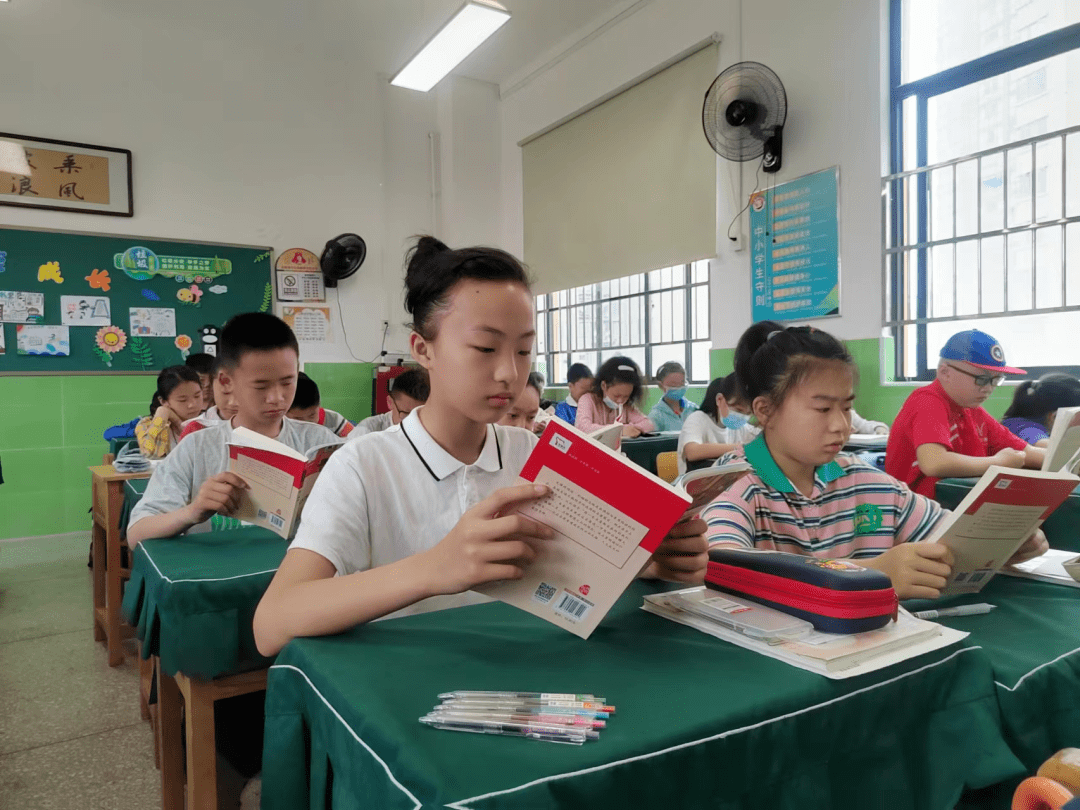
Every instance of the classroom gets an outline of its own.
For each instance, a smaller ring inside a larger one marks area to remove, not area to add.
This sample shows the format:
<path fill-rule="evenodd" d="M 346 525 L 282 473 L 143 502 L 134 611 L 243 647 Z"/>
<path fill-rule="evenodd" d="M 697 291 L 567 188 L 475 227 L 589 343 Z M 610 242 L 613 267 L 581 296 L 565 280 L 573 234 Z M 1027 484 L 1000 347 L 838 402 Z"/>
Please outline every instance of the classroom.
<path fill-rule="evenodd" d="M 0 137 L 0 808 L 572 808 L 1080 808 L 1080 363 L 1072 337 L 1080 326 L 1080 3 L 1075 0 L 258 0 L 120 3 L 97 0 L 0 0 L 0 75 L 7 77 Z"/>

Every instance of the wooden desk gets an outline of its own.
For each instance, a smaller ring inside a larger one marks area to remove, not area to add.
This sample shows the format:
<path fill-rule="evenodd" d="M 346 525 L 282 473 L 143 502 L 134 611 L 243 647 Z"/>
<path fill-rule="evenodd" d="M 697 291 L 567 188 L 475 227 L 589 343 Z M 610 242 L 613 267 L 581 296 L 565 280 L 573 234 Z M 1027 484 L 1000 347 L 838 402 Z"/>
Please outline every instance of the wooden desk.
<path fill-rule="evenodd" d="M 104 641 L 108 651 L 108 664 L 115 667 L 123 662 L 121 617 L 122 580 L 129 576 L 129 570 L 121 567 L 121 535 L 120 518 L 123 502 L 123 485 L 128 480 L 136 478 L 148 478 L 150 473 L 119 473 L 110 465 L 89 467 L 92 475 L 93 521 L 92 534 L 93 552 L 93 631 L 95 641 Z M 128 627 L 126 636 L 132 635 Z"/>

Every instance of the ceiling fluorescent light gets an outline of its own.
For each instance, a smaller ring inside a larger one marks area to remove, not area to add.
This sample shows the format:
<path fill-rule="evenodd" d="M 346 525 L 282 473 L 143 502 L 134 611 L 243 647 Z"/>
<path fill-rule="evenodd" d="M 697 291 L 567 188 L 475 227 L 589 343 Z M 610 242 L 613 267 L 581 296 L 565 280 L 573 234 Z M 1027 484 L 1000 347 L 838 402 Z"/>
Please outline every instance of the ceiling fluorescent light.
<path fill-rule="evenodd" d="M 510 13 L 502 6 L 482 0 L 469 0 L 435 35 L 407 65 L 390 80 L 392 85 L 427 92 L 499 28 L 510 19 Z"/>

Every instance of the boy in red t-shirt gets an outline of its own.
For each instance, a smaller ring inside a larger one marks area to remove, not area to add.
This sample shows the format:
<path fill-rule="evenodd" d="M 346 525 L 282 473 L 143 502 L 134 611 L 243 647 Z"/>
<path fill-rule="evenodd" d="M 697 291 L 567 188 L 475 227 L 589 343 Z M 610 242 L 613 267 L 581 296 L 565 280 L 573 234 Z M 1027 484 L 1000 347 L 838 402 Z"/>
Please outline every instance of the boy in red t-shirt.
<path fill-rule="evenodd" d="M 887 447 L 885 471 L 919 493 L 934 498 L 936 481 L 944 477 L 979 477 L 991 466 L 1040 468 L 1045 450 L 1028 445 L 1005 428 L 980 406 L 1008 374 L 1027 374 L 1024 370 L 1007 366 L 1001 345 L 987 333 L 972 329 L 953 335 L 941 350 L 935 381 L 928 386 L 915 390 L 907 399 L 894 422 Z"/>

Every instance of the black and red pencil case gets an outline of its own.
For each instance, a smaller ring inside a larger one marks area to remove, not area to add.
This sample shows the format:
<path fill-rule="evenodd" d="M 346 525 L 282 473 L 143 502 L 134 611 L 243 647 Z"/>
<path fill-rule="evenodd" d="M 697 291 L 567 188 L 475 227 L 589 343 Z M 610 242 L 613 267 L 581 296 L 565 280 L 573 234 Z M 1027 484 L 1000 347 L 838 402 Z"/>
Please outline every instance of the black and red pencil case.
<path fill-rule="evenodd" d="M 898 599 L 890 579 L 882 572 L 865 568 L 846 560 L 829 560 L 782 552 L 731 549 L 723 548 L 710 551 L 705 583 L 710 588 L 738 595 L 810 622 L 818 630 L 830 633 L 852 634 L 881 628 L 898 615 Z"/>

